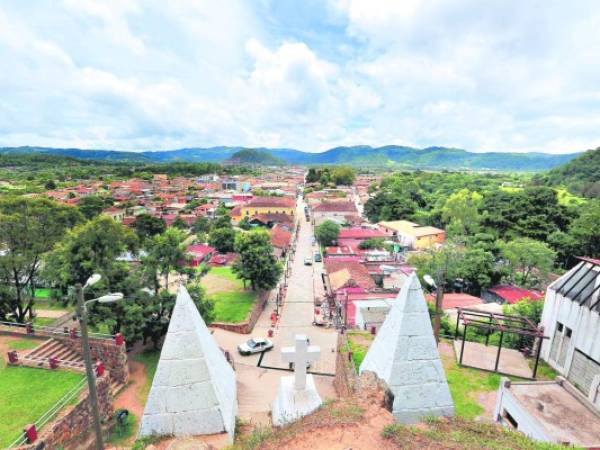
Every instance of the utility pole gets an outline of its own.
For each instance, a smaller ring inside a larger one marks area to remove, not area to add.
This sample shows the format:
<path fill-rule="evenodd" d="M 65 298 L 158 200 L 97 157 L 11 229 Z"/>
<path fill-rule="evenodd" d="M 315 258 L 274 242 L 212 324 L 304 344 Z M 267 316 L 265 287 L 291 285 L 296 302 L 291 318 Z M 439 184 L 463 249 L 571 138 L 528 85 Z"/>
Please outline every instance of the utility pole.
<path fill-rule="evenodd" d="M 81 283 L 77 283 L 75 287 L 77 292 L 77 313 L 79 320 L 82 342 L 83 352 L 86 370 L 86 375 L 89 389 L 90 405 L 91 406 L 96 438 L 96 450 L 104 450 L 102 438 L 102 433 L 96 385 L 96 377 L 92 365 L 87 326 L 87 311 L 84 302 L 84 297 L 83 288 Z"/>

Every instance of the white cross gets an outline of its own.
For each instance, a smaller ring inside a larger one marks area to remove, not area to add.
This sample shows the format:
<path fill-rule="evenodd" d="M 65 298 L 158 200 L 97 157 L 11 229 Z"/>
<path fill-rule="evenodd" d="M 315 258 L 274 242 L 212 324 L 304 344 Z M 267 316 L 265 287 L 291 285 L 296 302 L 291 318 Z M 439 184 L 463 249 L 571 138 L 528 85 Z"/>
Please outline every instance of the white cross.
<path fill-rule="evenodd" d="M 317 361 L 320 356 L 320 348 L 317 346 L 308 346 L 308 339 L 306 335 L 295 335 L 295 347 L 283 347 L 281 351 L 282 353 L 282 361 L 289 363 L 294 363 L 295 382 L 293 387 L 297 390 L 304 390 L 306 386 L 307 366 L 309 362 Z"/>

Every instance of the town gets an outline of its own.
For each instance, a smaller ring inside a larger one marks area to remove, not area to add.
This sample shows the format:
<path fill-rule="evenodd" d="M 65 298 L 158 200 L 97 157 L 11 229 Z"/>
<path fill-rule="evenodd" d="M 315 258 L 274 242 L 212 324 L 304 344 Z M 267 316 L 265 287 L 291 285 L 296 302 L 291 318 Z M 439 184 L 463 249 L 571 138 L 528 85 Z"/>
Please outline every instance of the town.
<path fill-rule="evenodd" d="M 597 1 L 363 0 L 87 0 L 33 1 L 0 0 L 0 259 L 0 448 L 19 450 L 527 450 L 600 449 L 600 63 L 600 5 Z"/>
<path fill-rule="evenodd" d="M 163 173 L 107 181 L 94 177 L 52 184 L 51 188 L 4 198 L 2 267 L 14 268 L 6 273 L 0 341 L 5 362 L 0 374 L 10 386 L 0 429 L 3 446 L 22 449 L 45 448 L 166 448 L 190 437 L 196 445 L 246 445 L 263 430 L 260 445 L 291 445 L 298 439 L 310 440 L 318 449 L 340 439 L 349 448 L 356 439 L 367 439 L 371 448 L 403 447 L 403 426 L 427 420 L 433 432 L 472 423 L 498 430 L 507 428 L 541 442 L 592 448 L 600 441 L 600 366 L 598 359 L 600 260 L 572 254 L 571 269 L 558 273 L 540 257 L 512 262 L 511 241 L 498 245 L 507 265 L 497 274 L 493 265 L 487 280 L 483 262 L 468 261 L 479 255 L 464 238 L 480 219 L 469 214 L 475 194 L 460 190 L 446 198 L 443 211 L 455 206 L 445 219 L 448 229 L 415 222 L 415 213 L 389 214 L 378 203 L 390 176 L 344 167 L 316 168 L 255 166 L 238 175 L 221 170 L 196 176 L 169 176 Z M 285 439 L 264 427 L 289 428 L 314 416 L 330 422 L 331 430 L 294 431 Z M 364 417 L 367 410 L 381 422 L 379 430 L 367 430 Z M 519 192 L 499 175 L 494 182 L 497 189 Z M 346 435 L 336 428 L 349 422 L 355 430 Z M 40 392 L 27 400 L 32 379 Z M 477 273 L 470 275 L 469 263 L 480 265 Z M 517 437 L 505 446 L 520 448 Z M 532 243 L 517 241 L 532 252 Z M 86 390 L 91 379 L 96 392 Z"/>

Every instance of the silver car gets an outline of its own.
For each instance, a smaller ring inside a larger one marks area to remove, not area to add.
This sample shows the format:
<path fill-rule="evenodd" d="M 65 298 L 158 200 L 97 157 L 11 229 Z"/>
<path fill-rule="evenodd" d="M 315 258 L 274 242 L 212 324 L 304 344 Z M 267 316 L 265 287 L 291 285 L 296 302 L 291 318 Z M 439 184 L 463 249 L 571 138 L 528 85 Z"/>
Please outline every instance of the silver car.
<path fill-rule="evenodd" d="M 268 339 L 254 337 L 243 343 L 238 346 L 238 350 L 241 355 L 245 356 L 256 353 L 260 353 L 269 350 L 273 348 L 273 343 Z"/>

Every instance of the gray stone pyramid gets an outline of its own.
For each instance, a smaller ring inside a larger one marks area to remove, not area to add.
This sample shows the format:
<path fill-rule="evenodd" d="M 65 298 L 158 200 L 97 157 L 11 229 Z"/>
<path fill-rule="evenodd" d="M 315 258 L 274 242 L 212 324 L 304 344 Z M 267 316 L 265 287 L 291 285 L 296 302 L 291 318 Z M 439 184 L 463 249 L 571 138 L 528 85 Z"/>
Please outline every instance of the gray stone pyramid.
<path fill-rule="evenodd" d="M 367 353 L 359 369 L 360 373 L 373 371 L 388 387 L 388 397 L 394 417 L 399 423 L 416 423 L 428 416 L 453 416 L 454 406 L 438 352 L 424 295 L 417 276 L 414 273 L 404 285 Z"/>
<path fill-rule="evenodd" d="M 235 373 L 214 340 L 185 287 L 181 286 L 178 291 L 177 298 L 151 388 L 141 421 L 139 437 L 151 435 L 171 435 L 179 437 L 227 432 L 232 440 L 234 432 L 237 407 Z"/>

